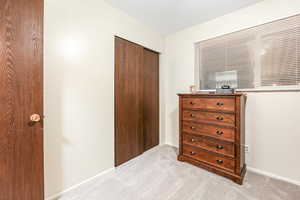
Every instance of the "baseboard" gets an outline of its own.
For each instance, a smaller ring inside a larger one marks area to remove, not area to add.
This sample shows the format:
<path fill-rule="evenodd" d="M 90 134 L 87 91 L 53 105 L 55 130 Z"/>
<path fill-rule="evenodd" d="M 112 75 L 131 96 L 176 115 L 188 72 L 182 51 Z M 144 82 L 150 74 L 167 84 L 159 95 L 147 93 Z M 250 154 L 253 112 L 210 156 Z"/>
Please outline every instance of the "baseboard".
<path fill-rule="evenodd" d="M 279 176 L 275 174 L 263 171 L 259 169 L 247 166 L 247 170 L 251 171 L 255 173 L 270 177 L 275 179 L 287 182 L 292 184 L 299 185 L 300 187 L 300 181 L 293 180 L 285 177 Z"/>
<path fill-rule="evenodd" d="M 82 185 L 87 183 L 108 173 L 114 170 L 116 168 L 112 167 L 114 168 L 111 168 L 100 173 L 92 177 L 87 179 L 82 182 L 71 187 L 59 193 L 46 198 L 44 199 L 47 200 L 54 200 L 67 193 L 77 188 Z"/>
<path fill-rule="evenodd" d="M 167 142 L 164 144 L 161 145 L 166 145 L 171 146 L 176 148 L 180 148 L 179 147 L 171 143 Z"/>

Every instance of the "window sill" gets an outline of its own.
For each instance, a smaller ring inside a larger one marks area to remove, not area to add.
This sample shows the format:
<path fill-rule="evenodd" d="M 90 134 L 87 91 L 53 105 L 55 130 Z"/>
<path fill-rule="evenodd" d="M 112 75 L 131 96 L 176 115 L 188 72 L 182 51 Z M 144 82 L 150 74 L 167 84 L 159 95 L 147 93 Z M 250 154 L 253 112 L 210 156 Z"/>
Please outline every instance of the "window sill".
<path fill-rule="evenodd" d="M 300 88 L 271 88 L 273 89 L 269 88 L 257 88 L 255 89 L 237 89 L 234 91 L 239 92 L 300 92 Z M 197 90 L 200 92 L 213 92 L 217 91 L 214 89 L 210 89 L 212 90 Z"/>

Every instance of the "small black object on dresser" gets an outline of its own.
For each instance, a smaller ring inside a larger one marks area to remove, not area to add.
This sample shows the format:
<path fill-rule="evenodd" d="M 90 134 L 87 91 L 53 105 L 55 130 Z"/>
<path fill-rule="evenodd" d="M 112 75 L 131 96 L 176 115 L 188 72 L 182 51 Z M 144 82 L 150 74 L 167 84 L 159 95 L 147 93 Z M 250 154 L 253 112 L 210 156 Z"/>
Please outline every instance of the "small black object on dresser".
<path fill-rule="evenodd" d="M 220 88 L 217 88 L 216 90 L 216 94 L 233 94 L 235 92 L 233 88 L 229 88 L 231 87 L 228 85 L 224 85 Z"/>

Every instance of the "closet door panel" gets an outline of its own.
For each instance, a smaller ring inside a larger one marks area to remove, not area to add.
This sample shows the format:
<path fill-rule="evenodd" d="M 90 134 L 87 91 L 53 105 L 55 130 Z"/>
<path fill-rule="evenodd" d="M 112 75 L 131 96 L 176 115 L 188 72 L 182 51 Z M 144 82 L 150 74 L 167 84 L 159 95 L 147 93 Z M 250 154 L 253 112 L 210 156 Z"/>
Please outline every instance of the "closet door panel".
<path fill-rule="evenodd" d="M 144 49 L 143 81 L 144 88 L 143 93 L 144 98 L 143 105 L 143 119 L 144 141 L 144 145 L 145 151 L 159 144 L 159 54 L 148 49 Z"/>
<path fill-rule="evenodd" d="M 143 139 L 143 123 L 142 119 L 143 109 L 142 105 L 143 99 L 142 91 L 143 89 L 142 81 L 143 51 L 143 47 L 117 37 L 115 39 L 115 165 L 117 166 L 143 153 L 144 148 Z"/>

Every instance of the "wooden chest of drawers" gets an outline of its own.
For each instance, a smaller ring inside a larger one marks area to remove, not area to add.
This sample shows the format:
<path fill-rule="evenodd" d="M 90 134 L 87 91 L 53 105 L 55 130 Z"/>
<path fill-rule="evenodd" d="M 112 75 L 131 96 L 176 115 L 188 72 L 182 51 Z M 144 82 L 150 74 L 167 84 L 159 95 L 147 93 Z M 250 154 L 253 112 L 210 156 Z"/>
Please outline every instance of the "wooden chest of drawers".
<path fill-rule="evenodd" d="M 179 94 L 180 100 L 180 139 L 179 144 L 180 144 L 178 160 L 188 162 L 195 165 L 231 179 L 238 184 L 242 184 L 246 170 L 244 146 L 245 140 L 244 126 L 245 110 L 245 105 L 246 97 L 242 94 L 230 94 L 226 95 L 218 94 Z"/>

